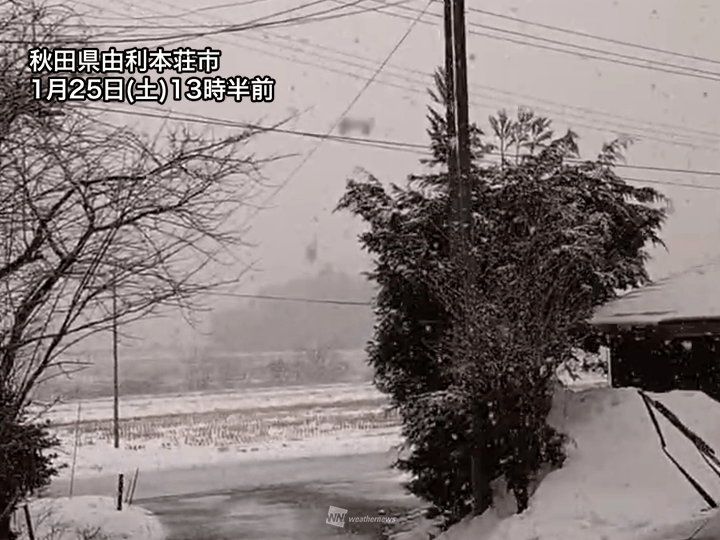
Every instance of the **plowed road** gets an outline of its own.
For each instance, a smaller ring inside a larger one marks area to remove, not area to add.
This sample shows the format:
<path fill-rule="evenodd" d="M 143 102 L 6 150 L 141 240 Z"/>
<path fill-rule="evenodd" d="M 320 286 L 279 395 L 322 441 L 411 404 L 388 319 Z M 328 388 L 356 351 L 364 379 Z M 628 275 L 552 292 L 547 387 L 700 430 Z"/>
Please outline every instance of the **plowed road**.
<path fill-rule="evenodd" d="M 347 519 L 343 529 L 325 524 L 330 505 L 348 510 L 347 517 L 390 516 L 397 512 L 418 507 L 419 501 L 404 493 L 396 473 L 389 468 L 395 453 L 388 453 L 216 465 L 187 469 L 140 472 L 134 502 L 158 514 L 171 535 L 167 540 L 313 540 L 334 539 L 350 536 L 358 540 L 373 540 L 379 537 L 380 525 L 372 523 L 349 523 Z M 77 495 L 112 495 L 116 489 L 117 477 L 76 478 L 73 492 Z M 54 483 L 50 490 L 53 495 L 67 495 L 69 486 L 65 481 Z"/>

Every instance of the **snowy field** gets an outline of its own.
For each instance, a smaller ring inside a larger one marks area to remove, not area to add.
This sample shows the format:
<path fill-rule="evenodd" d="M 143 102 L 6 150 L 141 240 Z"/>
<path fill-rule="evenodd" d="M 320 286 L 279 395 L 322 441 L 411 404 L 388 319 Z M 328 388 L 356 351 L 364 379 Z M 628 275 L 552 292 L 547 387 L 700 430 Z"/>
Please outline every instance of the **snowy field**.
<path fill-rule="evenodd" d="M 231 391 L 219 393 L 191 393 L 172 395 L 120 398 L 120 413 L 122 419 L 170 415 L 187 415 L 200 413 L 275 408 L 289 409 L 300 406 L 323 406 L 353 402 L 371 402 L 384 403 L 387 399 L 369 383 L 367 384 L 337 384 L 312 387 L 289 387 Z M 111 419 L 113 415 L 113 399 L 84 400 L 80 404 L 81 421 L 94 421 Z M 73 402 L 55 404 L 49 411 L 42 415 L 56 425 L 75 424 L 78 414 L 78 402 Z M 35 407 L 34 411 L 40 411 L 41 407 Z"/>
<path fill-rule="evenodd" d="M 398 415 L 385 407 L 361 406 L 350 403 L 340 407 L 288 409 L 263 412 L 241 410 L 178 415 L 143 417 L 124 420 L 119 424 L 120 438 L 128 444 L 142 445 L 144 441 L 161 439 L 171 445 L 218 446 L 234 444 L 247 444 L 275 439 L 284 440 L 313 437 L 321 434 L 347 429 L 372 429 L 397 424 Z M 54 429 L 55 433 L 62 438 L 72 437 L 80 446 L 93 445 L 102 440 L 113 439 L 113 425 L 110 420 L 81 423 L 77 426 L 65 425 Z"/>
<path fill-rule="evenodd" d="M 92 446 L 79 447 L 76 455 L 75 478 L 122 473 L 131 478 L 137 468 L 142 481 L 142 471 L 152 471 L 201 467 L 214 464 L 244 462 L 259 460 L 279 460 L 321 456 L 352 455 L 390 451 L 401 443 L 400 431 L 398 427 L 369 430 L 346 430 L 302 440 L 268 441 L 251 445 L 240 445 L 228 447 L 168 446 L 161 441 L 149 441 L 142 449 L 136 450 L 124 446 L 115 450 L 111 444 L 106 442 Z M 57 479 L 62 480 L 70 478 L 72 468 L 68 467 L 61 472 Z M 70 464 L 72 460 L 70 452 L 59 460 Z"/>
<path fill-rule="evenodd" d="M 120 398 L 120 417 L 126 419 L 173 415 L 189 415 L 213 412 L 223 412 L 243 410 L 288 409 L 303 407 L 342 405 L 361 402 L 381 404 L 387 403 L 387 398 L 370 383 L 361 384 L 350 383 L 305 387 L 288 387 L 230 391 L 218 393 L 191 393 L 172 395 Z M 77 423 L 79 405 L 80 407 L 80 422 L 110 420 L 113 415 L 113 402 L 111 398 L 54 404 L 50 410 L 42 413 L 42 417 L 50 420 L 52 424 L 58 426 Z M 604 377 L 592 375 L 573 382 L 566 376 L 561 377 L 565 383 L 576 389 L 605 383 Z M 43 408 L 37 405 L 33 410 L 39 413 Z"/>
<path fill-rule="evenodd" d="M 75 459 L 74 475 L 79 476 L 131 472 L 136 468 L 151 470 L 192 467 L 210 463 L 258 459 L 287 459 L 316 455 L 342 455 L 371 452 L 384 452 L 400 444 L 399 417 L 383 405 L 379 406 L 372 401 L 383 401 L 381 395 L 371 387 L 355 385 L 342 388 L 328 387 L 255 392 L 252 396 L 231 394 L 226 395 L 192 396 L 185 404 L 177 397 L 144 398 L 131 403 L 137 412 L 154 412 L 122 420 L 120 427 L 120 449 L 115 449 L 112 444 L 112 424 L 103 408 L 89 410 L 90 421 L 83 414 L 81 424 L 65 423 L 54 430 L 62 442 L 59 460 L 69 466 L 60 473 L 64 478 L 72 473 L 73 455 Z M 604 380 L 594 377 L 574 383 L 575 388 L 601 385 Z M 170 403 L 188 412 L 158 415 Z M 69 417 L 72 406 L 65 410 Z"/>
<path fill-rule="evenodd" d="M 67 427 L 56 433 L 63 444 L 59 452 L 62 462 L 72 465 L 73 453 L 77 442 L 76 459 L 76 474 L 108 472 L 108 466 L 117 463 L 130 463 L 132 467 L 143 466 L 177 468 L 203 463 L 243 458 L 246 453 L 261 453 L 266 457 L 272 456 L 267 451 L 281 450 L 281 454 L 290 456 L 288 448 L 298 448 L 301 441 L 319 441 L 316 446 L 329 445 L 339 447 L 334 441 L 343 441 L 360 438 L 369 439 L 388 432 L 395 432 L 399 423 L 396 415 L 389 414 L 382 408 L 348 409 L 335 408 L 328 411 L 295 414 L 291 411 L 278 415 L 246 417 L 241 411 L 225 414 L 209 413 L 194 419 L 179 417 L 156 417 L 135 419 L 122 424 L 120 449 L 113 449 L 110 423 L 101 427 L 93 423 L 83 424 L 77 434 L 72 427 Z"/>
<path fill-rule="evenodd" d="M 386 399 L 370 385 L 335 385 L 322 387 L 273 389 L 205 395 L 145 397 L 121 402 L 120 449 L 113 448 L 112 402 L 107 400 L 83 401 L 80 405 L 80 423 L 77 419 L 78 404 L 62 404 L 45 416 L 53 418 L 52 430 L 61 441 L 60 462 L 67 465 L 60 477 L 95 475 L 129 473 L 135 469 L 150 470 L 192 467 L 212 463 L 254 459 L 280 459 L 319 455 L 330 455 L 385 451 L 399 443 L 399 416 L 387 408 Z"/>

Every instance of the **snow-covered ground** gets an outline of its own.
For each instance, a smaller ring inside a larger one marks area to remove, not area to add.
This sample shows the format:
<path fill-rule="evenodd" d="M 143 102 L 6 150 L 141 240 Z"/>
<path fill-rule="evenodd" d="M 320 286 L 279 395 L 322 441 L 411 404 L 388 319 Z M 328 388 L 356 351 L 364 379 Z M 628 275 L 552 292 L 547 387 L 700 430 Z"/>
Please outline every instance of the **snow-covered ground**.
<path fill-rule="evenodd" d="M 81 424 L 76 432 L 77 404 L 58 405 L 45 416 L 57 427 L 53 430 L 60 440 L 59 462 L 68 465 L 61 472 L 60 478 L 123 473 L 130 474 L 138 467 L 141 471 L 188 468 L 210 464 L 259 459 L 289 459 L 309 456 L 383 452 L 400 443 L 398 420 L 387 412 L 383 396 L 373 386 L 353 384 L 269 389 L 183 396 L 165 396 L 134 398 L 121 401 L 120 449 L 112 446 L 112 400 L 82 401 L 80 412 Z"/>
<path fill-rule="evenodd" d="M 148 442 L 140 451 L 123 448 L 115 449 L 108 441 L 78 448 L 74 473 L 76 478 L 90 476 L 123 473 L 129 477 L 137 467 L 142 471 L 198 467 L 211 464 L 258 460 L 289 459 L 317 456 L 346 455 L 381 452 L 385 452 L 400 444 L 401 440 L 399 428 L 386 428 L 388 429 L 345 431 L 305 440 L 289 441 L 272 441 L 262 444 L 224 448 L 189 446 L 184 445 L 169 447 L 159 440 Z M 71 465 L 62 470 L 58 479 L 68 479 L 72 473 L 72 452 L 64 452 L 60 461 Z"/>
<path fill-rule="evenodd" d="M 305 386 L 234 390 L 216 393 L 191 393 L 157 396 L 136 396 L 120 399 L 120 411 L 121 419 L 168 415 L 197 414 L 218 411 L 237 411 L 241 410 L 279 408 L 290 409 L 297 407 L 342 405 L 350 402 L 369 401 L 384 402 L 388 399 L 370 383 L 338 383 L 311 387 Z M 80 421 L 96 421 L 113 419 L 113 401 L 110 397 L 101 399 L 85 400 L 80 404 Z M 78 421 L 78 402 L 66 402 L 53 405 L 51 409 L 42 413 L 42 418 L 50 420 L 54 424 L 72 424 Z M 597 375 L 584 375 L 579 381 L 573 381 L 565 374 L 561 374 L 563 381 L 576 388 L 605 383 L 605 377 Z M 39 413 L 44 408 L 35 405 L 31 410 Z"/>
<path fill-rule="evenodd" d="M 84 496 L 75 498 L 37 499 L 30 502 L 29 509 L 35 540 L 118 540 L 122 539 L 143 540 L 165 540 L 166 534 L 159 520 L 147 510 L 137 506 L 126 506 L 120 512 L 116 509 L 114 500 L 109 497 Z M 16 525 L 14 529 L 21 533 L 23 540 L 29 538 L 23 511 L 21 510 L 15 516 Z"/>
<path fill-rule="evenodd" d="M 203 393 L 196 393 L 160 396 L 120 397 L 120 418 L 138 418 L 151 416 L 193 414 L 217 411 L 229 411 L 268 408 L 291 408 L 299 406 L 325 406 L 356 401 L 383 400 L 384 396 L 369 383 L 365 384 L 352 383 L 327 385 L 312 387 L 291 387 L 239 390 L 211 394 Z M 80 408 L 80 421 L 92 421 L 113 419 L 113 400 L 109 398 L 82 401 Z M 78 410 L 78 402 L 69 402 L 55 405 L 41 416 L 56 424 L 71 424 L 77 422 Z M 40 407 L 35 407 L 33 411 L 39 411 Z"/>
<path fill-rule="evenodd" d="M 176 397 L 143 398 L 132 403 L 141 419 L 132 433 L 122 434 L 120 449 L 114 449 L 105 431 L 82 431 L 78 434 L 74 473 L 76 477 L 103 474 L 130 473 L 138 467 L 141 471 L 193 467 L 207 464 L 260 459 L 289 459 L 308 456 L 384 452 L 401 443 L 400 429 L 395 418 L 384 418 L 383 409 L 373 405 L 350 406 L 353 401 L 381 395 L 371 386 L 348 385 L 344 387 L 299 388 L 261 391 L 251 396 L 234 394 L 191 396 L 186 403 Z M 241 410 L 222 419 L 196 419 L 165 426 L 160 418 L 151 426 L 142 414 L 154 415 L 167 409 L 168 403 L 186 411 L 232 410 L 231 407 L 267 405 L 271 402 L 283 407 L 283 414 L 272 413 L 262 418 L 245 420 Z M 60 461 L 68 465 L 61 473 L 61 478 L 71 476 L 76 433 L 71 425 L 59 430 L 57 434 L 61 440 Z M 323 415 L 308 419 L 304 411 L 292 411 L 293 406 L 321 403 L 339 405 L 324 410 Z M 597 386 L 605 381 L 600 377 L 586 377 L 574 383 L 575 387 Z M 87 414 L 98 419 L 106 417 L 107 408 L 87 405 Z M 196 430 L 206 436 L 201 445 L 196 436 Z M 61 413 L 56 412 L 56 418 L 61 418 Z M 86 401 L 81 412 L 86 411 Z"/>
<path fill-rule="evenodd" d="M 689 538 L 710 515 L 707 504 L 662 451 L 659 439 L 646 408 L 637 391 L 633 389 L 593 388 L 577 392 L 559 390 L 551 418 L 552 423 L 569 434 L 572 439 L 566 464 L 543 479 L 532 498 L 529 509 L 520 515 L 515 515 L 512 497 L 502 497 L 496 506 L 477 518 L 458 524 L 441 536 L 441 540 L 624 540 L 644 538 L 660 530 L 674 530 L 678 538 Z M 701 393 L 676 391 L 665 394 L 651 394 L 712 447 L 720 452 L 720 404 Z M 720 501 L 720 479 L 708 466 L 691 443 L 661 415 L 656 415 L 670 453 L 716 501 Z"/>

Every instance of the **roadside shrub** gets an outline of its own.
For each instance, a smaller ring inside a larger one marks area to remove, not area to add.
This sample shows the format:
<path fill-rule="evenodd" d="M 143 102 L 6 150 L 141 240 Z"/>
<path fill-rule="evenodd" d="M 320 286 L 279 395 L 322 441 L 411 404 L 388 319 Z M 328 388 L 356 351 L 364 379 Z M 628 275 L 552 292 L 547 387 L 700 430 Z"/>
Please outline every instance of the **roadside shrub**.
<path fill-rule="evenodd" d="M 52 450 L 59 446 L 59 440 L 48 431 L 46 423 L 40 424 L 29 421 L 27 414 L 23 412 L 17 413 L 13 401 L 0 388 L 0 539 L 11 538 L 13 534 L 10 529 L 12 516 L 21 501 L 34 494 L 40 489 L 49 485 L 51 479 L 61 467 L 52 465 L 58 455 Z"/>

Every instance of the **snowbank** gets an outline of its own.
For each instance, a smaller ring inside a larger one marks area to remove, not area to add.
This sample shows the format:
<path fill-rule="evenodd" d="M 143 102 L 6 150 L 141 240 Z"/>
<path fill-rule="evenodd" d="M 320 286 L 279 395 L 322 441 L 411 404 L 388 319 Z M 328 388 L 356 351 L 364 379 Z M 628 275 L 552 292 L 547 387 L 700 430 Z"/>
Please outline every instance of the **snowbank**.
<path fill-rule="evenodd" d="M 440 518 L 430 519 L 426 517 L 426 512 L 430 505 L 427 505 L 416 509 L 403 516 L 399 517 L 388 533 L 388 540 L 427 540 L 438 535 L 440 530 Z"/>
<path fill-rule="evenodd" d="M 52 499 L 38 499 L 30 502 L 29 509 L 36 540 L 113 540 L 120 539 L 143 540 L 165 540 L 166 534 L 158 518 L 145 509 L 135 506 L 125 506 L 121 512 L 116 509 L 114 500 L 109 497 L 85 496 L 81 497 Z M 16 517 L 18 525 L 17 529 L 22 533 L 22 538 L 28 538 L 24 515 L 19 511 Z"/>
<path fill-rule="evenodd" d="M 78 448 L 75 472 L 75 477 L 81 477 L 132 472 L 137 467 L 142 471 L 189 468 L 216 463 L 238 462 L 242 461 L 292 459 L 307 457 L 362 454 L 367 453 L 386 452 L 401 443 L 400 427 L 367 431 L 363 430 L 343 432 L 307 440 L 281 442 L 277 441 L 245 447 L 232 447 L 222 448 L 187 446 L 170 446 L 159 440 L 148 441 L 141 450 L 133 450 L 125 448 L 115 449 L 109 442 L 102 442 L 92 446 L 82 446 Z M 70 478 L 71 466 L 61 470 L 60 479 Z M 65 456 L 60 461 L 71 464 L 71 456 Z"/>
<path fill-rule="evenodd" d="M 626 389 L 596 388 L 577 392 L 559 389 L 550 419 L 551 423 L 568 433 L 573 441 L 569 446 L 566 464 L 543 479 L 532 498 L 529 509 L 521 515 L 514 515 L 508 507 L 491 509 L 480 517 L 460 523 L 440 537 L 445 540 L 607 540 L 639 539 L 659 530 L 681 530 L 688 538 L 710 515 L 706 503 L 663 452 L 656 432 L 644 404 L 636 390 Z M 664 404 L 713 448 L 720 453 L 720 405 L 700 392 L 675 392 L 651 396 Z M 656 414 L 670 452 L 716 501 L 720 502 L 720 480 L 705 463 L 693 445 L 660 415 Z"/>

